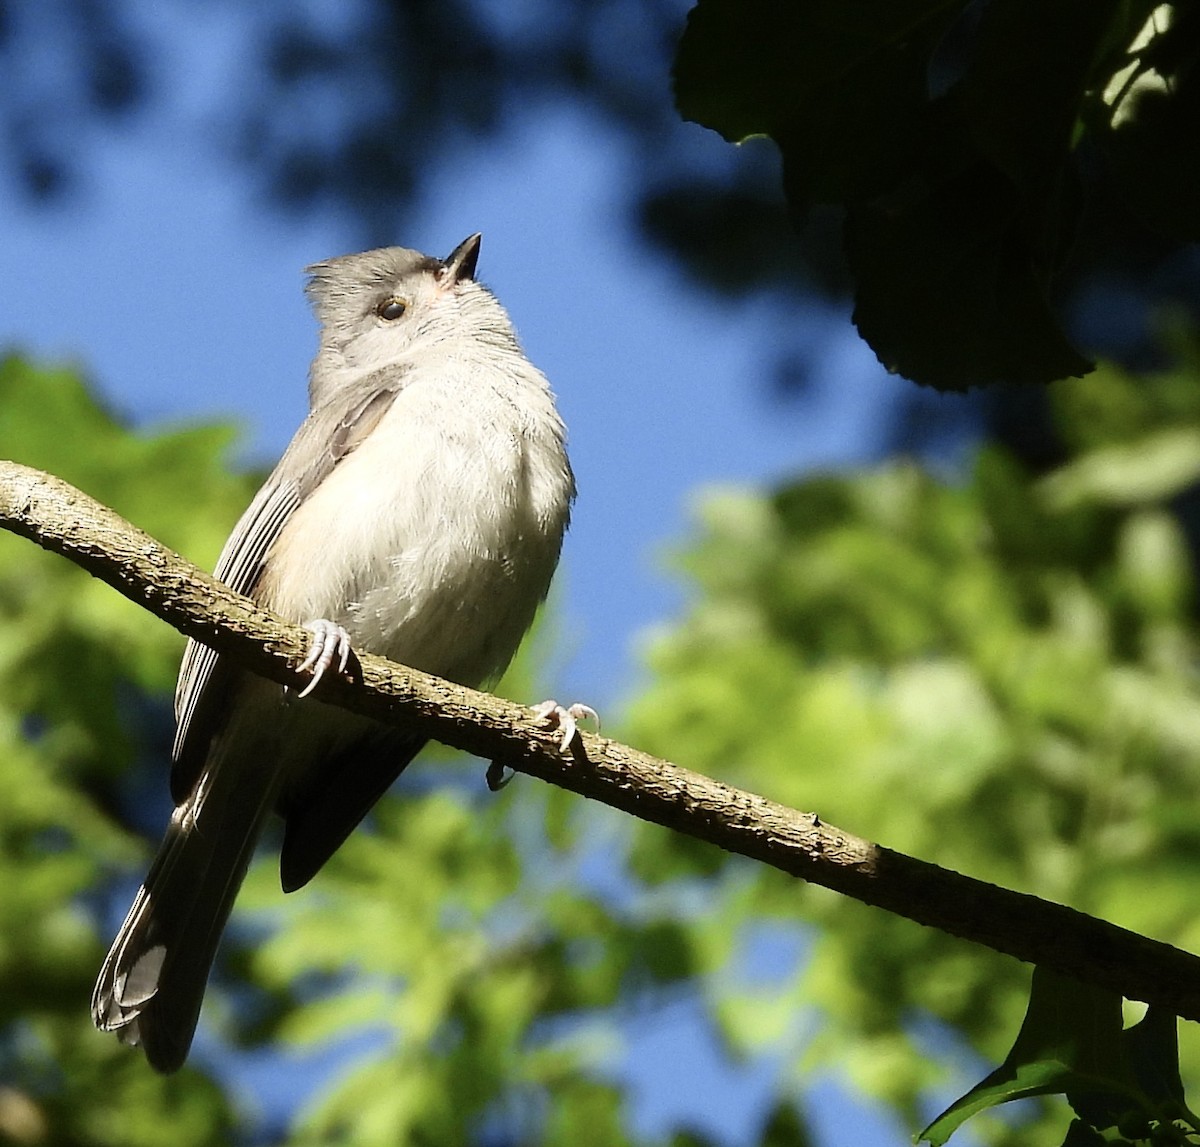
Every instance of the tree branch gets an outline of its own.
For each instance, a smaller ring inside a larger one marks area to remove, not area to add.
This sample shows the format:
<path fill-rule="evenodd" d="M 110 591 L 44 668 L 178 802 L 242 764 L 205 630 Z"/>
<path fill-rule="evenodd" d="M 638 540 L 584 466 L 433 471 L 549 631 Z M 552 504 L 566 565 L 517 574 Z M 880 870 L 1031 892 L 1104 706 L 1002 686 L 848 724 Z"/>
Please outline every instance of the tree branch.
<path fill-rule="evenodd" d="M 530 775 L 942 931 L 1200 1021 L 1200 958 L 1070 908 L 968 877 L 866 841 L 795 810 L 716 781 L 605 738 L 582 733 L 568 759 L 558 748 L 559 736 L 524 707 L 369 655 L 361 656 L 362 683 L 331 679 L 321 683 L 322 700 L 408 729 Z M 296 670 L 308 647 L 308 632 L 257 607 L 64 481 L 16 463 L 0 461 L 0 525 L 72 560 L 182 632 L 207 643 L 265 677 L 291 687 L 307 682 Z"/>

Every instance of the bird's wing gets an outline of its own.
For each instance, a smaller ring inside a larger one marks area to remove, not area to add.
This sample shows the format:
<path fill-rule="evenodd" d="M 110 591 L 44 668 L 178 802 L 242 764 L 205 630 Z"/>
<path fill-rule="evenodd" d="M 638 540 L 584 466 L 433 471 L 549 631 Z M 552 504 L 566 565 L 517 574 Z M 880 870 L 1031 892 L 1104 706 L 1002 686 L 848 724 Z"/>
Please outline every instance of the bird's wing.
<path fill-rule="evenodd" d="M 286 821 L 280 860 L 280 879 L 284 892 L 292 892 L 307 883 L 342 844 L 426 743 L 425 737 L 382 726 L 378 730 L 358 739 L 323 761 L 305 788 L 289 794 L 279 808 Z"/>
<path fill-rule="evenodd" d="M 390 369 L 387 381 L 366 379 L 353 392 L 329 402 L 309 414 L 276 467 L 237 524 L 221 552 L 214 575 L 237 593 L 253 596 L 271 550 L 294 511 L 370 433 L 390 407 L 404 382 Z M 183 802 L 201 773 L 214 735 L 220 728 L 237 675 L 237 668 L 206 645 L 189 639 L 182 661 L 175 695 L 176 733 L 172 753 L 171 793 L 176 804 Z"/>

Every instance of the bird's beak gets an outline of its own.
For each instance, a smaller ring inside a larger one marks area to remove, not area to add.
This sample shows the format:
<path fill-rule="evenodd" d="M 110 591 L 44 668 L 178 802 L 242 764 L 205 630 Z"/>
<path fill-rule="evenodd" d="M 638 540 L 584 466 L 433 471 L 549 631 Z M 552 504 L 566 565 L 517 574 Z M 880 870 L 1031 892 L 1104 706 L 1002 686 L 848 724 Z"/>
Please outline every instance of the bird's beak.
<path fill-rule="evenodd" d="M 481 233 L 474 233 L 458 245 L 445 261 L 445 269 L 442 274 L 444 281 L 451 282 L 474 279 L 476 266 L 481 240 Z"/>

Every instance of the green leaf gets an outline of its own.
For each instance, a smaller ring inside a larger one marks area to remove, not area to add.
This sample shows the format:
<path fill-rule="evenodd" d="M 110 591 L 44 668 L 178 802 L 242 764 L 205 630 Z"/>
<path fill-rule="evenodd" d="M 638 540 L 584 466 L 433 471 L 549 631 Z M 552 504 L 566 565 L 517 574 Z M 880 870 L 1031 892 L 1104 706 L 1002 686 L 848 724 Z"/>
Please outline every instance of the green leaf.
<path fill-rule="evenodd" d="M 812 1147 L 815 1141 L 803 1114 L 793 1102 L 780 1102 L 769 1114 L 764 1124 L 759 1141 L 759 1147 Z"/>
<path fill-rule="evenodd" d="M 815 0 L 781 5 L 770 0 L 701 0 L 690 13 L 674 69 L 676 102 L 682 116 L 718 131 L 733 143 L 756 134 L 770 134 L 782 148 L 791 205 L 798 212 L 811 201 L 833 202 L 876 192 L 923 132 L 928 58 L 947 25 L 963 6 L 962 0 Z"/>
<path fill-rule="evenodd" d="M 1180 1075 L 1177 1029 L 1178 1016 L 1164 1009 L 1150 1006 L 1141 1020 L 1123 1032 L 1123 1039 L 1134 1074 L 1142 1091 L 1154 1102 L 1183 1106 L 1185 1101 L 1184 1087 Z"/>
<path fill-rule="evenodd" d="M 992 0 L 982 10 L 971 63 L 962 84 L 962 115 L 978 154 L 1003 173 L 1032 211 L 1029 221 L 1036 227 L 1050 223 L 1043 210 L 1056 194 L 1072 148 L 1073 134 L 1092 75 L 1113 23 L 1124 6 L 1122 0 L 1058 0 L 1050 5 L 1041 0 Z"/>
<path fill-rule="evenodd" d="M 1095 113 L 1097 133 L 1119 188 L 1135 211 L 1156 231 L 1182 241 L 1200 240 L 1200 149 L 1181 145 L 1181 141 L 1200 139 L 1200 14 L 1194 5 L 1163 4 L 1147 17 L 1142 42 L 1125 71 L 1116 74 L 1106 105 Z"/>
<path fill-rule="evenodd" d="M 1128 1110 L 1141 1108 L 1143 1099 L 1128 1064 L 1122 1042 L 1122 999 L 1117 993 L 1086 985 L 1038 966 L 1034 971 L 1027 1013 L 1018 1036 L 1003 1063 L 926 1127 L 919 1138 L 940 1147 L 964 1121 L 979 1112 L 1002 1103 L 1049 1094 L 1067 1094 L 1077 1111 L 1091 1126 L 1112 1127 Z"/>
<path fill-rule="evenodd" d="M 854 323 L 886 369 L 937 389 L 958 391 L 995 382 L 1040 383 L 1087 373 L 1093 365 L 1075 350 L 1063 332 L 1050 304 L 1051 271 L 1041 249 L 1046 231 L 1069 232 L 1069 220 L 1058 218 L 1059 200 L 1041 205 L 1041 219 L 1031 231 L 1028 206 L 1015 186 L 986 161 L 970 154 L 969 145 L 958 137 L 963 125 L 950 123 L 936 149 L 963 154 L 943 173 L 915 165 L 892 195 L 848 206 L 844 235 L 847 256 L 856 279 Z"/>
<path fill-rule="evenodd" d="M 1078 1119 L 1071 1122 L 1061 1147 L 1104 1147 L 1110 1141 L 1087 1123 Z"/>
<path fill-rule="evenodd" d="M 1129 443 L 1116 444 L 1092 451 L 1079 460 L 1061 468 L 1043 481 L 1041 491 L 1047 505 L 1056 510 L 1070 509 L 1090 502 L 1107 505 L 1130 506 L 1160 501 L 1178 494 L 1200 480 L 1200 427 L 1183 427 L 1164 430 Z"/>

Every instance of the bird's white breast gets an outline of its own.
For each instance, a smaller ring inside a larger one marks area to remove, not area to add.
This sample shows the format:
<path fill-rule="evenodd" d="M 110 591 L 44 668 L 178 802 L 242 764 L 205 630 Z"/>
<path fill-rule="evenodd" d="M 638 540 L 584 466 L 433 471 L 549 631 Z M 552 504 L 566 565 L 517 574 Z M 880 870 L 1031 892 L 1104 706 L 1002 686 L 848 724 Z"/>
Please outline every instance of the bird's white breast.
<path fill-rule="evenodd" d="M 356 647 L 468 684 L 480 683 L 502 670 L 515 651 L 549 585 L 567 522 L 573 486 L 563 444 L 563 429 L 539 374 L 532 383 L 459 361 L 445 368 L 412 376 L 376 428 L 296 510 L 274 546 L 264 578 L 264 603 L 298 622 L 324 617 L 346 626 Z M 312 556 L 304 563 L 271 560 L 283 549 Z M 512 402 L 513 387 L 522 388 L 520 404 Z"/>

